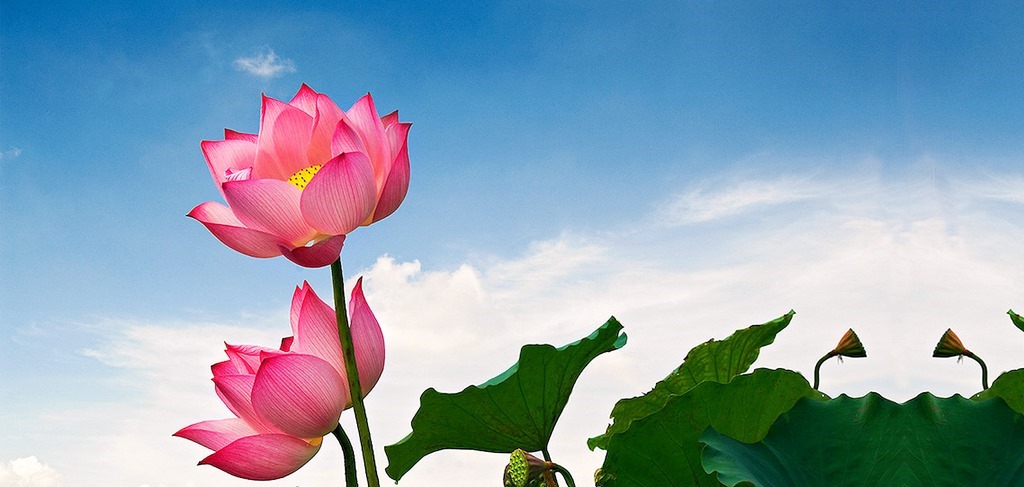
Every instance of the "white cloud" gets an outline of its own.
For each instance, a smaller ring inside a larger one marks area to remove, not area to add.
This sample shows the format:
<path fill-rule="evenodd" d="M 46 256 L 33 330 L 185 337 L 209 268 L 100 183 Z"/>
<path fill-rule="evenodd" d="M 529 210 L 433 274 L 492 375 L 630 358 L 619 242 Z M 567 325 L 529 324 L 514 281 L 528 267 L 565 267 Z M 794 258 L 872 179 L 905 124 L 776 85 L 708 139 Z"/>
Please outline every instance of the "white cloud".
<path fill-rule="evenodd" d="M 272 49 L 264 48 L 252 57 L 243 57 L 235 59 L 234 63 L 237 68 L 252 75 L 263 78 L 270 78 L 279 76 L 285 73 L 294 73 L 296 69 L 293 61 L 289 59 L 280 58 Z"/>
<path fill-rule="evenodd" d="M 774 319 L 792 308 L 798 311 L 793 322 L 762 355 L 757 366 L 791 368 L 810 376 L 815 359 L 832 347 L 846 329 L 853 326 L 865 344 L 870 357 L 825 365 L 822 375 L 823 391 L 859 395 L 871 390 L 901 401 L 927 389 L 938 395 L 977 392 L 980 375 L 972 363 L 930 358 L 932 348 L 948 326 L 989 363 L 993 379 L 1000 371 L 1024 366 L 1015 361 L 1024 338 L 1004 314 L 1009 307 L 1024 310 L 1021 276 L 1024 272 L 1024 230 L 989 210 L 993 203 L 978 204 L 983 185 L 960 182 L 860 180 L 850 184 L 806 179 L 798 183 L 797 198 L 779 188 L 794 187 L 792 177 L 736 185 L 713 197 L 734 214 L 780 201 L 806 200 L 806 204 L 780 206 L 769 215 L 747 223 L 703 232 L 651 222 L 606 236 L 566 235 L 530 246 L 519 257 L 468 262 L 450 269 L 429 269 L 429 263 L 403 262 L 384 256 L 362 272 L 368 300 L 384 329 L 388 357 L 384 376 L 367 401 L 382 473 L 387 462 L 382 448 L 406 435 L 421 392 L 429 386 L 448 393 L 484 381 L 507 369 L 524 343 L 566 344 L 587 334 L 614 314 L 625 326 L 630 342 L 621 350 L 599 357 L 582 376 L 549 445 L 554 458 L 583 480 L 600 465 L 604 455 L 586 450 L 585 439 L 602 431 L 616 399 L 641 394 L 680 363 L 688 349 L 712 337 L 723 338 L 737 328 Z M 193 466 L 205 450 L 169 434 L 188 423 L 229 415 L 211 391 L 208 365 L 222 358 L 220 340 L 274 345 L 288 330 L 286 309 L 255 323 L 108 323 L 104 346 L 85 352 L 119 372 L 135 399 L 41 418 L 41 422 L 66 435 L 56 443 L 77 444 L 77 457 L 61 461 L 62 471 L 75 473 L 75 485 L 143 485 L 247 485 L 212 468 Z M 426 457 L 400 482 L 403 487 L 479 485 L 482 479 L 498 478 L 507 459 L 497 454 L 443 451 Z M 340 482 L 338 446 L 326 443 L 322 451 L 297 474 L 266 486 L 325 485 Z M 695 214 L 726 215 L 707 204 Z M 775 188 L 760 196 L 748 196 L 755 188 Z M 346 425 L 353 438 L 356 432 L 346 413 Z"/>
<path fill-rule="evenodd" d="M 34 456 L 30 456 L 12 460 L 0 465 L 0 486 L 7 487 L 58 487 L 64 485 L 62 475 L 52 468 L 42 463 Z"/>
<path fill-rule="evenodd" d="M 18 157 L 23 152 L 21 148 L 13 147 L 5 151 L 0 151 L 0 159 L 12 159 Z"/>
<path fill-rule="evenodd" d="M 1017 175 L 1008 177 L 1004 175 L 999 177 L 991 177 L 966 183 L 965 182 L 966 190 L 971 192 L 975 197 L 1020 204 L 1024 204 L 1024 175 Z"/>
<path fill-rule="evenodd" d="M 669 202 L 663 215 L 664 223 L 671 225 L 679 225 L 716 220 L 777 205 L 816 198 L 827 195 L 829 191 L 818 184 L 811 184 L 807 179 L 787 178 L 780 179 L 746 180 L 724 183 L 720 181 L 707 181 L 702 184 L 692 187 L 677 195 Z"/>

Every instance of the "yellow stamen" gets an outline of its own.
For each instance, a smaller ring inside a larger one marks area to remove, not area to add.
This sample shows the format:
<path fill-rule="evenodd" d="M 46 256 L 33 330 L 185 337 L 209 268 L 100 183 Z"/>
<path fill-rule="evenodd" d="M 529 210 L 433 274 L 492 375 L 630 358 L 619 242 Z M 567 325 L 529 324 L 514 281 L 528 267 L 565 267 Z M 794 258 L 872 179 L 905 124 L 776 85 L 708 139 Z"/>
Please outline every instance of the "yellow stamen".
<path fill-rule="evenodd" d="M 312 166 L 302 169 L 293 174 L 288 180 L 289 183 L 297 187 L 301 190 L 304 189 L 316 173 L 321 169 L 322 165 L 312 165 Z"/>

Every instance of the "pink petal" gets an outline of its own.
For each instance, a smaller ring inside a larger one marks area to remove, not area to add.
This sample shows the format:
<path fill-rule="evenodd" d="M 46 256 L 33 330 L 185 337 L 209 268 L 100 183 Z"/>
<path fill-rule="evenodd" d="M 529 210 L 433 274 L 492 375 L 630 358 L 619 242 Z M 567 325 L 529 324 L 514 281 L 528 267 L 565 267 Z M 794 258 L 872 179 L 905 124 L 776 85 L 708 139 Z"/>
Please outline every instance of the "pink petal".
<path fill-rule="evenodd" d="M 265 232 L 248 228 L 238 219 L 230 208 L 219 203 L 213 202 L 206 202 L 197 206 L 187 215 L 199 221 L 219 240 L 230 248 L 241 253 L 252 257 L 265 258 L 281 255 L 279 247 L 283 242 L 279 237 Z"/>
<path fill-rule="evenodd" d="M 241 375 L 223 375 L 214 377 L 215 390 L 218 396 L 233 414 L 244 421 L 255 430 L 261 432 L 280 432 L 276 427 L 257 415 L 252 403 L 252 393 L 255 381 L 255 375 Z"/>
<path fill-rule="evenodd" d="M 307 151 L 307 159 L 313 164 L 322 164 L 332 158 L 332 143 L 334 134 L 339 123 L 345 116 L 344 112 L 326 95 L 320 94 L 316 101 L 316 114 L 314 118 L 313 132 Z"/>
<path fill-rule="evenodd" d="M 322 167 L 302 192 L 300 207 L 306 222 L 321 233 L 331 235 L 347 234 L 369 217 L 375 205 L 377 193 L 370 161 L 364 153 L 351 152 L 337 156 Z"/>
<path fill-rule="evenodd" d="M 345 375 L 344 361 L 340 342 L 337 319 L 335 310 L 317 296 L 310 287 L 306 292 L 299 309 L 297 323 L 293 326 L 294 340 L 291 347 L 291 351 L 316 356 L 330 363 L 341 377 Z"/>
<path fill-rule="evenodd" d="M 288 104 L 301 109 L 310 116 L 315 116 L 318 93 L 307 85 L 308 84 L 303 83 L 298 91 Z"/>
<path fill-rule="evenodd" d="M 307 463 L 318 451 L 322 442 L 322 438 L 316 438 L 311 444 L 305 440 L 282 434 L 263 434 L 240 438 L 203 459 L 200 463 L 214 466 L 233 476 L 251 480 L 272 480 L 281 478 L 294 472 Z"/>
<path fill-rule="evenodd" d="M 268 348 L 261 352 L 260 357 L 261 364 L 270 358 L 275 357 L 281 356 L 290 355 L 290 351 L 284 351 L 276 349 L 272 349 Z"/>
<path fill-rule="evenodd" d="M 267 178 L 285 181 L 297 171 L 315 164 L 307 160 L 307 150 L 312 132 L 313 117 L 301 109 L 264 96 L 258 146 L 254 166 L 254 178 Z"/>
<path fill-rule="evenodd" d="M 237 418 L 204 421 L 185 427 L 172 435 L 190 440 L 212 450 L 218 450 L 243 437 L 258 434 L 259 432 L 250 427 L 245 421 Z"/>
<path fill-rule="evenodd" d="M 250 141 L 255 144 L 259 137 L 255 134 L 251 134 L 239 132 L 229 129 L 224 129 L 224 136 L 225 140 L 246 140 Z"/>
<path fill-rule="evenodd" d="M 348 152 L 367 152 L 366 147 L 359 135 L 349 122 L 343 118 L 337 125 L 332 140 L 331 148 L 332 154 L 339 155 Z"/>
<path fill-rule="evenodd" d="M 364 396 L 375 386 L 383 372 L 385 357 L 385 350 L 382 332 L 376 319 L 366 301 L 362 289 L 362 278 L 360 278 L 353 289 L 349 304 L 351 330 L 362 392 Z"/>
<path fill-rule="evenodd" d="M 282 339 L 282 340 L 280 348 L 281 350 L 286 352 L 291 351 L 291 347 L 293 342 L 294 342 L 294 337 L 286 337 Z"/>
<path fill-rule="evenodd" d="M 291 261 L 301 266 L 309 268 L 317 268 L 326 266 L 338 260 L 345 240 L 345 235 L 336 235 L 315 243 L 310 246 L 297 247 L 292 249 L 288 249 L 284 247 L 279 248 L 282 254 Z"/>
<path fill-rule="evenodd" d="M 225 344 L 226 348 L 225 352 L 229 359 L 235 366 L 238 373 L 245 374 L 255 374 L 259 367 L 262 353 L 274 349 L 252 345 L 235 345 Z"/>
<path fill-rule="evenodd" d="M 412 123 L 397 123 L 389 125 L 386 130 L 392 152 L 392 154 L 397 154 L 399 150 L 407 144 L 408 136 Z"/>
<path fill-rule="evenodd" d="M 211 367 L 214 378 L 223 375 L 255 374 L 255 370 L 258 369 L 258 355 L 252 359 L 257 361 L 255 364 L 230 349 L 230 345 L 225 344 L 228 348 L 224 351 L 228 357 L 228 363 L 231 367 L 222 366 L 223 362 L 215 364 Z"/>
<path fill-rule="evenodd" d="M 249 140 L 241 139 L 229 139 L 220 141 L 201 141 L 201 147 L 213 180 L 218 188 L 227 180 L 227 175 L 233 172 L 241 171 L 252 167 L 255 161 L 256 151 L 256 144 Z"/>
<path fill-rule="evenodd" d="M 393 124 L 398 122 L 398 111 L 396 110 L 386 115 L 381 117 L 382 124 L 385 128 L 386 131 L 389 126 Z"/>
<path fill-rule="evenodd" d="M 373 163 L 376 171 L 378 165 L 386 164 L 394 159 L 390 151 L 390 147 L 383 123 L 377 114 L 371 95 L 369 93 L 357 101 L 346 113 L 346 118 L 348 122 L 360 136 L 366 148 L 366 152 Z M 378 180 L 384 180 L 381 176 Z"/>
<path fill-rule="evenodd" d="M 332 431 L 336 426 L 347 399 L 347 383 L 328 362 L 311 355 L 290 353 L 264 359 L 252 388 L 252 405 L 258 415 L 290 435 L 306 438 L 320 437 Z"/>
<path fill-rule="evenodd" d="M 262 231 L 277 236 L 280 240 L 293 246 L 302 245 L 309 241 L 316 233 L 303 219 L 299 204 L 302 191 L 288 182 L 271 179 L 252 179 L 241 181 L 230 181 L 223 184 L 225 197 L 234 213 L 246 227 Z"/>
<path fill-rule="evenodd" d="M 296 286 L 295 290 L 294 290 L 290 308 L 290 323 L 293 335 L 296 333 L 302 304 L 308 295 L 312 292 L 312 288 L 305 280 L 301 286 Z"/>
<path fill-rule="evenodd" d="M 211 369 L 214 377 L 225 375 L 237 375 L 246 373 L 245 369 L 239 370 L 236 364 L 229 360 L 212 364 Z"/>
<path fill-rule="evenodd" d="M 397 156 L 390 169 L 388 177 L 381 190 L 377 205 L 369 223 L 378 221 L 392 214 L 402 203 L 408 191 L 410 176 L 410 165 L 407 145 L 403 144 L 398 151 Z"/>
<path fill-rule="evenodd" d="M 238 171 L 229 169 L 225 175 L 225 181 L 237 181 L 251 179 L 252 168 L 246 168 Z"/>

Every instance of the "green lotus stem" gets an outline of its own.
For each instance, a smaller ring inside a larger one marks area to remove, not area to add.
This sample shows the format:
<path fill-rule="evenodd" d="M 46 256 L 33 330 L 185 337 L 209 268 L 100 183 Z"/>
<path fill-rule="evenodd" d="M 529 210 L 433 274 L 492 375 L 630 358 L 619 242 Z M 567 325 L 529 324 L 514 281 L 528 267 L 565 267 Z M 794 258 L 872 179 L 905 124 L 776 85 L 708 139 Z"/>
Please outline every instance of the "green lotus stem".
<path fill-rule="evenodd" d="M 987 367 L 984 361 L 979 357 L 972 352 L 968 351 L 963 355 L 976 361 L 980 365 L 982 372 L 982 380 L 983 390 L 988 389 L 988 374 Z"/>
<path fill-rule="evenodd" d="M 358 372 L 353 342 L 349 325 L 344 290 L 344 281 L 340 256 L 331 266 L 335 306 L 339 332 L 349 389 L 356 421 L 368 486 L 375 487 L 380 486 L 371 439 Z"/>
<path fill-rule="evenodd" d="M 829 352 L 819 359 L 816 364 L 814 370 L 814 378 L 813 389 L 817 390 L 819 386 L 820 380 L 820 368 L 826 360 L 835 356 L 839 354 L 834 350 Z"/>
<path fill-rule="evenodd" d="M 339 424 L 332 432 L 339 442 L 343 452 L 346 487 L 358 487 L 358 481 L 355 462 L 353 445 L 339 422 Z"/>
<path fill-rule="evenodd" d="M 559 465 L 554 463 L 551 463 L 550 469 L 555 472 L 559 473 L 565 480 L 568 487 L 575 487 L 574 481 L 570 473 L 566 469 Z"/>

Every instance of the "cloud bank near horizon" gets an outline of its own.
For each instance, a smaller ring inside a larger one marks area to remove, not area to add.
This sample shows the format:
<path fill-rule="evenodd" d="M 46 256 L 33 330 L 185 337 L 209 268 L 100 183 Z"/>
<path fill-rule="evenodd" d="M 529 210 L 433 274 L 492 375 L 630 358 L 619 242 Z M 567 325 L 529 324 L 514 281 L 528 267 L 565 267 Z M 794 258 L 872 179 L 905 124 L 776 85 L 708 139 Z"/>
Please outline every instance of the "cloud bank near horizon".
<path fill-rule="evenodd" d="M 42 462 L 35 456 L 29 456 L 10 460 L 0 466 L 0 485 L 7 487 L 58 487 L 63 485 L 64 477 L 55 470 Z"/>
<path fill-rule="evenodd" d="M 1019 223 L 1019 193 L 998 180 L 859 181 L 854 185 L 819 179 L 804 179 L 795 197 L 786 193 L 794 178 L 765 179 L 755 184 L 725 180 L 697 184 L 680 192 L 698 215 L 712 215 L 683 225 L 659 225 L 656 217 L 634 227 L 601 234 L 565 234 L 529 245 L 520 256 L 483 258 L 448 269 L 434 269 L 422 261 L 400 261 L 385 255 L 361 272 L 368 300 L 384 329 L 389 357 L 383 379 L 367 400 L 381 467 L 386 464 L 382 448 L 407 434 L 419 393 L 429 386 L 448 393 L 487 380 L 513 364 L 523 343 L 565 344 L 586 335 L 613 314 L 623 323 L 630 342 L 621 350 L 600 357 L 584 373 L 554 435 L 550 450 L 558 462 L 584 477 L 600 465 L 603 454 L 586 450 L 585 438 L 602 433 L 615 400 L 643 393 L 680 363 L 688 349 L 710 338 L 723 338 L 737 328 L 774 319 L 792 308 L 798 311 L 791 325 L 764 351 L 755 366 L 791 368 L 809 376 L 815 359 L 831 348 L 849 326 L 863 339 L 870 357 L 824 366 L 822 383 L 825 393 L 859 395 L 872 390 L 901 401 L 928 389 L 937 395 L 970 394 L 980 389 L 978 372 L 968 364 L 930 358 L 932 346 L 949 326 L 990 364 L 993 373 L 1024 366 L 1013 361 L 1023 337 L 1004 315 L 1008 308 L 1024 310 L 1019 278 L 1024 272 L 1024 230 Z M 111 336 L 100 348 L 82 351 L 117 372 L 131 398 L 40 419 L 45 423 L 83 441 L 83 447 L 59 458 L 41 455 L 63 472 L 76 472 L 75 485 L 162 483 L 166 485 L 248 485 L 209 467 L 191 467 L 206 453 L 201 447 L 168 435 L 188 423 L 230 415 L 212 393 L 208 366 L 222 357 L 221 341 L 272 345 L 289 332 L 286 309 L 264 319 L 234 323 L 142 323 L 120 320 L 103 327 Z M 427 457 L 402 480 L 402 486 L 428 486 L 445 477 L 451 485 L 478 485 L 479 479 L 498 478 L 506 460 L 502 455 L 468 452 L 440 452 Z M 340 452 L 327 442 L 315 459 L 295 475 L 267 485 L 324 484 L 338 481 Z M 121 479 L 77 477 L 92 471 L 117 471 Z M 116 459 L 132 457 L 130 466 Z"/>

